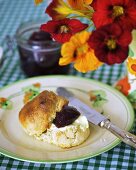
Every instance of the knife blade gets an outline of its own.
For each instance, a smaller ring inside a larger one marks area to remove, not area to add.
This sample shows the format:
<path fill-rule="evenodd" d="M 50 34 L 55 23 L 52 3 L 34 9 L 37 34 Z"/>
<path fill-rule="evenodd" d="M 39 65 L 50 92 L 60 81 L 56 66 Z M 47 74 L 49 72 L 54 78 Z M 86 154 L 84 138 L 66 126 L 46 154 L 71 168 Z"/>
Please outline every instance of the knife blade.
<path fill-rule="evenodd" d="M 136 136 L 118 127 L 114 124 L 106 117 L 97 111 L 93 109 L 77 98 L 76 98 L 72 92 L 67 90 L 66 88 L 62 87 L 58 87 L 56 90 L 57 94 L 64 97 L 68 99 L 70 104 L 75 107 L 76 107 L 78 111 L 88 119 L 88 121 L 95 125 L 97 125 L 108 130 L 116 136 L 125 143 L 135 148 L 136 148 Z"/>
<path fill-rule="evenodd" d="M 69 100 L 70 105 L 72 105 L 78 109 L 78 111 L 88 119 L 88 121 L 95 125 L 99 125 L 102 121 L 107 120 L 107 117 L 103 116 L 102 114 L 91 108 L 80 100 L 74 97 L 74 94 L 71 92 L 62 87 L 58 87 L 60 88 L 57 88 L 57 91 L 58 95 L 63 96 Z"/>

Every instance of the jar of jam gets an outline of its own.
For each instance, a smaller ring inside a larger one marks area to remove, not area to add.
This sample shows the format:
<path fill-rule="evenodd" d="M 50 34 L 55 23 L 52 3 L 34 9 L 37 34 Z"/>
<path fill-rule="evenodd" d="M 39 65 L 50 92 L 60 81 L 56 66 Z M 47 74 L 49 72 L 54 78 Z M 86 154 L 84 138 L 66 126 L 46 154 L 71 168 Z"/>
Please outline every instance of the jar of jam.
<path fill-rule="evenodd" d="M 68 74 L 69 69 L 69 65 L 67 66 L 59 66 L 58 61 L 61 56 L 60 52 L 61 46 L 62 45 L 52 39 L 49 33 L 41 31 L 40 30 L 40 25 L 42 24 L 42 20 L 37 22 L 27 22 L 21 25 L 18 29 L 16 33 L 16 36 L 17 46 L 20 56 L 20 63 L 23 70 L 26 74 L 28 76 L 48 75 L 55 74 Z"/>

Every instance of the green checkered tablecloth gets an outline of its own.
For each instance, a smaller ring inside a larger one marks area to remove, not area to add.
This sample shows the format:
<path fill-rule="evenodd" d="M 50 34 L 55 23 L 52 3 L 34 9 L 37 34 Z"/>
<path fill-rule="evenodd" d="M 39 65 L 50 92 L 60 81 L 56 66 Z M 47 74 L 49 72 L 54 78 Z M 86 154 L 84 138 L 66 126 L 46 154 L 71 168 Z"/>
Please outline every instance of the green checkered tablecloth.
<path fill-rule="evenodd" d="M 26 77 L 20 67 L 19 60 L 19 55 L 16 47 L 12 50 L 8 48 L 6 41 L 8 36 L 13 37 L 17 28 L 19 24 L 25 21 L 38 19 L 39 17 L 43 17 L 47 18 L 44 12 L 46 5 L 49 1 L 46 0 L 46 2 L 36 7 L 33 2 L 33 0 L 0 0 L 0 46 L 2 46 L 4 50 L 4 56 L 6 59 L 4 63 L 0 69 L 0 88 L 4 86 L 19 80 L 26 78 Z M 12 159 L 5 156 L 1 154 L 0 157 L 0 170 L 13 169 L 52 169 L 50 170 L 57 169 L 75 169 L 79 170 L 82 169 L 86 169 L 90 170 L 97 169 L 103 170 L 108 169 L 116 170 L 117 169 L 123 169 L 136 170 L 136 150 L 121 142 L 119 145 L 109 151 L 102 154 L 98 156 L 88 159 L 71 163 L 59 164 L 45 164 L 25 162 Z M 85 74 L 78 73 L 71 67 L 69 74 L 74 75 L 81 77 L 86 77 L 98 80 L 111 85 L 123 75 L 125 71 L 124 65 L 116 65 L 111 67 L 103 65 L 99 70 Z M 136 133 L 136 125 L 132 130 L 133 133 Z"/>

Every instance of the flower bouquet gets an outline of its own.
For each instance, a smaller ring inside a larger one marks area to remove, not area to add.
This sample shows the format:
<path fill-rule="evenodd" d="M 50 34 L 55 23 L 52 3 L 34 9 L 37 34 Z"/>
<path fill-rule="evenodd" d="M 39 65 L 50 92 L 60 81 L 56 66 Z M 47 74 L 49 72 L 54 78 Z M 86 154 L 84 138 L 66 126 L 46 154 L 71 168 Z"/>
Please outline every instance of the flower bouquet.
<path fill-rule="evenodd" d="M 134 77 L 128 83 L 128 78 L 123 79 L 117 83 L 116 87 L 124 93 L 131 101 L 135 106 L 136 102 L 136 57 L 134 49 L 136 44 L 133 42 L 134 36 L 131 32 L 135 32 L 136 26 L 136 0 L 50 0 L 48 6 L 45 11 L 46 14 L 50 16 L 51 20 L 41 25 L 41 30 L 45 31 L 51 34 L 52 38 L 58 42 L 62 43 L 61 52 L 61 57 L 59 61 L 59 65 L 65 65 L 73 63 L 75 69 L 83 73 L 97 69 L 104 64 L 110 65 L 123 63 L 125 60 L 128 68 L 128 72 Z M 38 4 L 44 0 L 35 0 L 35 3 Z M 131 84 L 133 84 L 133 91 L 131 88 Z M 87 22 L 83 22 L 85 18 Z M 131 46 L 135 46 L 132 49 Z"/>

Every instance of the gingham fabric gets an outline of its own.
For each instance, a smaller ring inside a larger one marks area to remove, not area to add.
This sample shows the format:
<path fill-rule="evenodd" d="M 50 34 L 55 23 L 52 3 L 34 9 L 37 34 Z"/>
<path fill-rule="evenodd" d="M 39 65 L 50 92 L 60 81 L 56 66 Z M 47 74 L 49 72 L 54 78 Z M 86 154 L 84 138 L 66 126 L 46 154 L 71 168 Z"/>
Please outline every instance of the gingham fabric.
<path fill-rule="evenodd" d="M 4 50 L 4 56 L 5 60 L 3 66 L 0 65 L 0 88 L 4 86 L 19 80 L 26 78 L 25 74 L 23 72 L 20 67 L 19 60 L 19 55 L 15 45 L 13 49 L 9 48 L 11 44 L 7 45 L 7 40 L 9 37 L 14 37 L 16 30 L 21 22 L 30 20 L 34 20 L 41 17 L 47 19 L 47 17 L 44 13 L 46 5 L 49 1 L 45 0 L 45 2 L 39 6 L 35 6 L 32 0 L 0 0 L 0 46 L 2 46 Z M 125 169 L 134 170 L 136 169 L 136 150 L 121 142 L 119 145 L 109 151 L 102 154 L 98 156 L 80 161 L 70 163 L 60 164 L 45 164 L 25 162 L 16 160 L 5 156 L 1 154 L 0 157 L 0 170 L 19 169 L 47 169 L 45 170 L 51 169 L 60 170 L 71 169 L 75 170 L 75 169 L 79 170 L 81 169 L 96 170 L 98 169 L 103 170 L 107 169 L 116 170 L 120 169 L 125 170 Z M 124 64 L 120 65 L 116 65 L 111 67 L 103 65 L 99 70 L 85 74 L 79 73 L 74 70 L 72 66 L 71 67 L 69 74 L 74 75 L 81 77 L 86 77 L 98 80 L 111 85 L 115 83 L 119 78 L 119 77 L 123 75 L 125 71 Z M 136 134 L 136 125 L 131 131 Z"/>

